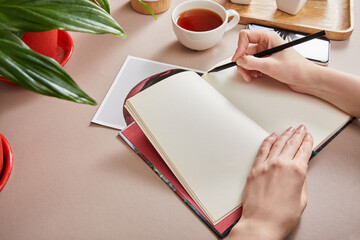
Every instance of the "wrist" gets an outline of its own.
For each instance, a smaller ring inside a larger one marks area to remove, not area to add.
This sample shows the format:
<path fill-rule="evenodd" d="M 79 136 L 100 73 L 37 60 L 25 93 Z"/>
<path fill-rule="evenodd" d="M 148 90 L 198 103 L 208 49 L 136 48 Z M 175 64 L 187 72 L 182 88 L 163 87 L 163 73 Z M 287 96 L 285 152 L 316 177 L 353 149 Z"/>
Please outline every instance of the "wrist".
<path fill-rule="evenodd" d="M 324 99 L 324 95 L 329 94 L 330 94 L 331 90 L 331 88 L 329 88 L 329 79 L 328 75 L 329 73 L 329 69 L 323 66 L 318 65 L 314 63 L 309 72 L 307 83 L 307 87 L 305 93 L 311 95 Z"/>
<path fill-rule="evenodd" d="M 249 219 L 244 219 L 242 218 L 230 232 L 228 240 L 234 239 L 249 240 L 281 240 L 285 237 L 283 233 L 282 232 L 267 225 L 255 220 Z"/>
<path fill-rule="evenodd" d="M 295 91 L 311 95 L 318 96 L 321 92 L 322 86 L 324 86 L 323 76 L 322 78 L 324 67 L 320 66 L 307 60 L 308 61 L 309 61 L 307 65 L 303 65 L 301 69 L 302 73 L 298 75 L 300 79 L 299 80 L 300 84 L 297 86 L 292 87 Z"/>

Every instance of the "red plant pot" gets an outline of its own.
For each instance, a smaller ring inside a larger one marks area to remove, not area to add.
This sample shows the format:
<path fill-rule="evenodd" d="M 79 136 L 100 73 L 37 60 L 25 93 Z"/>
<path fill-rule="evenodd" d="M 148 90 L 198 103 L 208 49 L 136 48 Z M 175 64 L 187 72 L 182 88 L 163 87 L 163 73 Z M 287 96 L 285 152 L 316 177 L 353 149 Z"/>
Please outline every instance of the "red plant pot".
<path fill-rule="evenodd" d="M 43 32 L 27 32 L 23 34 L 22 39 L 23 42 L 36 52 L 49 57 L 53 58 L 55 57 L 57 52 L 57 48 L 58 30 L 56 29 L 52 30 Z"/>
<path fill-rule="evenodd" d="M 2 156 L 1 158 L 0 156 L 0 160 L 2 160 L 2 170 L 0 170 L 0 191 L 3 189 L 9 178 L 12 170 L 13 164 L 13 157 L 12 150 L 9 143 L 6 139 L 1 133 L 0 136 L 0 144 L 2 144 L 2 152 L 0 147 L 0 153 Z"/>
<path fill-rule="evenodd" d="M 64 66 L 70 58 L 72 54 L 74 46 L 73 41 L 69 33 L 65 31 L 56 29 L 44 32 L 28 32 L 24 34 L 22 38 L 23 42 L 27 44 L 34 51 L 46 56 L 53 58 L 62 66 Z M 0 77 L 0 80 L 3 81 L 12 83 L 10 80 Z"/>

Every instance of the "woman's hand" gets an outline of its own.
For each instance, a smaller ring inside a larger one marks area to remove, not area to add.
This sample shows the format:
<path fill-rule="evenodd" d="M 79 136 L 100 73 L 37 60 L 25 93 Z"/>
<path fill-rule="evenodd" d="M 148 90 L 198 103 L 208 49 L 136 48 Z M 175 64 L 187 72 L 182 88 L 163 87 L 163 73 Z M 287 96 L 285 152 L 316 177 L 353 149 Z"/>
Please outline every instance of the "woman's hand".
<path fill-rule="evenodd" d="M 236 62 L 238 66 L 238 70 L 246 81 L 250 81 L 252 77 L 257 77 L 265 74 L 277 80 L 286 84 L 295 91 L 305 93 L 311 82 L 309 80 L 313 70 L 316 65 L 303 57 L 295 50 L 292 47 L 266 57 L 260 58 L 253 57 L 252 55 L 265 50 L 284 44 L 286 42 L 274 32 L 270 31 L 241 30 L 239 36 L 238 47 L 232 59 L 232 61 Z"/>
<path fill-rule="evenodd" d="M 260 58 L 253 57 L 252 55 L 276 46 L 283 44 L 284 42 L 275 32 L 265 31 L 241 30 L 239 36 L 238 47 L 232 59 L 238 66 L 238 70 L 246 81 L 251 81 L 251 78 L 260 76 L 265 74 L 281 82 L 286 84 L 293 90 L 297 92 L 312 95 L 322 99 L 332 104 L 353 116 L 360 117 L 360 100 L 359 96 L 360 88 L 360 77 L 344 73 L 334 69 L 322 67 L 315 64 L 301 56 L 295 49 L 291 48 L 286 49 L 266 57 Z"/>
<path fill-rule="evenodd" d="M 296 225 L 298 223 L 307 203 L 306 190 L 306 175 L 309 159 L 312 153 L 313 139 L 304 126 L 300 126 L 296 129 L 291 127 L 279 137 L 274 133 L 265 139 L 259 150 L 258 154 L 248 177 L 243 196 L 243 210 L 241 219 L 232 230 L 228 239 L 267 239 L 276 240 L 285 238 Z"/>

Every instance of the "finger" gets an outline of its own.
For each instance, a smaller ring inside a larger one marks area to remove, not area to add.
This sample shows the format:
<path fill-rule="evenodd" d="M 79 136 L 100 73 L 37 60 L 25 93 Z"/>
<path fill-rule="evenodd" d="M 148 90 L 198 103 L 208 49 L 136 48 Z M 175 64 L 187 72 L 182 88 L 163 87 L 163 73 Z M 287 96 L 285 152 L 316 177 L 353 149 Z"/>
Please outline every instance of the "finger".
<path fill-rule="evenodd" d="M 313 143 L 313 138 L 311 134 L 309 133 L 307 133 L 302 142 L 300 147 L 298 149 L 294 158 L 294 161 L 297 161 L 303 163 L 307 165 L 312 153 Z"/>
<path fill-rule="evenodd" d="M 258 44 L 249 44 L 246 50 L 245 51 L 245 55 L 253 55 L 259 52 L 259 49 Z"/>
<path fill-rule="evenodd" d="M 275 46 L 278 45 L 285 43 L 283 39 L 274 32 L 272 31 L 266 31 L 246 30 L 241 30 L 239 34 L 238 45 L 238 47 L 232 59 L 235 62 L 239 57 L 243 56 L 250 43 L 257 44 L 264 50 Z"/>
<path fill-rule="evenodd" d="M 293 134 L 290 139 L 287 140 L 285 145 L 283 149 L 280 154 L 281 157 L 293 159 L 301 144 L 305 136 L 307 131 L 305 126 L 304 125 L 300 125 Z"/>
<path fill-rule="evenodd" d="M 247 35 L 246 32 L 248 30 L 241 30 L 239 34 L 238 45 L 238 46 L 233 57 L 232 56 L 232 61 L 234 61 L 234 62 L 240 57 L 244 55 L 247 49 L 249 44 L 249 40 Z"/>
<path fill-rule="evenodd" d="M 289 140 L 295 131 L 295 128 L 291 127 L 289 127 L 278 139 L 273 145 L 268 157 L 270 159 L 277 159 L 280 153 L 284 147 L 286 142 Z"/>
<path fill-rule="evenodd" d="M 257 167 L 260 164 L 265 161 L 268 156 L 269 152 L 270 152 L 271 148 L 277 139 L 278 135 L 274 132 L 266 138 L 264 140 L 261 146 L 260 147 L 253 165 L 253 168 Z"/>
<path fill-rule="evenodd" d="M 257 58 L 253 56 L 249 55 L 247 55 L 245 56 L 240 57 L 236 60 L 236 64 L 239 66 L 248 70 L 254 70 L 267 74 L 271 71 L 274 65 L 274 60 L 271 58 L 266 57 L 262 58 Z"/>
<path fill-rule="evenodd" d="M 249 70 L 250 75 L 255 78 L 262 76 L 262 73 L 258 71 L 254 70 L 250 71 Z"/>
<path fill-rule="evenodd" d="M 246 82 L 250 82 L 251 80 L 251 76 L 250 71 L 247 70 L 243 68 L 239 67 L 237 67 L 237 70 Z"/>
<path fill-rule="evenodd" d="M 233 57 L 232 56 L 232 61 L 236 61 L 236 59 L 244 55 L 249 46 L 249 43 L 258 43 L 262 41 L 266 43 L 265 44 L 266 46 L 268 42 L 267 38 L 264 38 L 264 35 L 268 34 L 262 31 L 246 30 L 241 30 L 239 34 L 238 45 L 238 47 Z"/>
<path fill-rule="evenodd" d="M 266 46 L 265 46 L 261 44 L 249 44 L 248 47 L 245 52 L 246 55 L 253 55 L 260 52 L 265 50 L 267 49 Z"/>
<path fill-rule="evenodd" d="M 238 67 L 237 70 L 238 72 L 246 82 L 249 82 L 253 79 L 251 78 L 255 78 L 259 77 L 263 75 L 261 72 L 253 70 L 251 71 L 244 69 L 240 67 Z"/>

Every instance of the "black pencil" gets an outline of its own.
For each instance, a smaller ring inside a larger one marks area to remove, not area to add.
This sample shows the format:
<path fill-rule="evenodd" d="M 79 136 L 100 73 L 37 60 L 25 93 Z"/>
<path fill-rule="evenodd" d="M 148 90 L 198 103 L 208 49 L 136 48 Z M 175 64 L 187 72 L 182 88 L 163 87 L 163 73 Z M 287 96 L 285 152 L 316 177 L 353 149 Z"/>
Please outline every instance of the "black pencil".
<path fill-rule="evenodd" d="M 276 47 L 257 53 L 252 56 L 257 57 L 262 57 L 273 54 L 277 52 L 281 51 L 287 48 L 292 47 L 294 46 L 319 37 L 326 35 L 326 33 L 323 29 L 322 31 L 303 37 Z M 236 66 L 236 62 L 231 62 L 217 67 L 207 72 L 209 73 L 213 72 L 217 72 L 231 67 Z"/>

